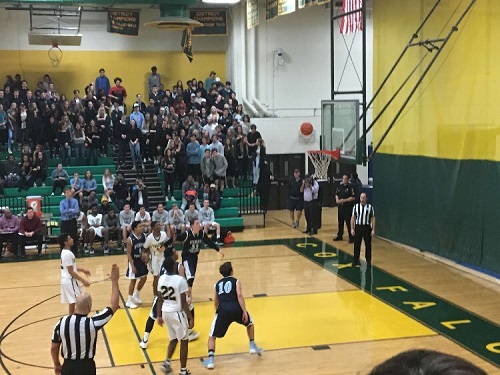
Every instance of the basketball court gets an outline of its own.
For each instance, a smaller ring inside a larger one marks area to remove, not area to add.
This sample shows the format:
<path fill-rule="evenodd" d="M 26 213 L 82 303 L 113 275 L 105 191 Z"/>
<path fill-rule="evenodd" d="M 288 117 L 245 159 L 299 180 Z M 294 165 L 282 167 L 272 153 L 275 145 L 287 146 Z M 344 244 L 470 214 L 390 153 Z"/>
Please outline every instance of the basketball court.
<path fill-rule="evenodd" d="M 248 308 L 255 322 L 256 342 L 266 350 L 261 357 L 248 354 L 248 342 L 244 327 L 232 325 L 225 338 L 217 341 L 215 374 L 264 374 L 275 373 L 298 374 L 308 370 L 321 374 L 364 374 L 381 361 L 405 349 L 426 348 L 439 350 L 466 358 L 492 374 L 500 374 L 500 338 L 498 305 L 500 301 L 497 283 L 486 281 L 378 239 L 374 241 L 374 267 L 367 269 L 365 263 L 355 268 L 350 267 L 352 248 L 346 241 L 332 243 L 332 235 L 336 230 L 335 209 L 324 209 L 323 225 L 317 237 L 306 236 L 288 225 L 288 211 L 275 211 L 268 216 L 266 229 L 248 229 L 237 235 L 235 246 L 224 248 L 225 260 L 232 261 L 236 276 L 241 281 Z M 59 288 L 59 260 L 53 259 L 28 262 L 4 263 L 0 265 L 2 274 L 0 324 L 2 331 L 0 346 L 3 374 L 53 374 L 49 352 L 51 331 L 59 316 L 66 313 L 68 307 L 60 303 Z M 167 342 L 166 330 L 156 325 L 150 337 L 148 350 L 143 351 L 138 345 L 152 302 L 151 279 L 140 294 L 145 304 L 136 310 L 119 309 L 113 319 L 99 336 L 96 360 L 99 374 L 160 374 L 159 365 L 164 358 Z M 218 268 L 221 262 L 214 251 L 201 251 L 194 293 L 196 308 L 196 330 L 200 332 L 200 338 L 190 344 L 188 367 L 193 374 L 207 373 L 198 359 L 206 355 L 206 341 L 213 315 L 213 285 L 219 279 Z M 88 289 L 93 297 L 93 309 L 99 309 L 109 304 L 110 284 L 106 278 L 112 263 L 117 263 L 124 275 L 127 256 L 119 255 L 77 258 L 78 265 L 91 270 L 93 285 Z M 128 282 L 122 275 L 120 282 L 122 308 Z M 177 372 L 179 365 L 177 352 L 172 366 Z"/>

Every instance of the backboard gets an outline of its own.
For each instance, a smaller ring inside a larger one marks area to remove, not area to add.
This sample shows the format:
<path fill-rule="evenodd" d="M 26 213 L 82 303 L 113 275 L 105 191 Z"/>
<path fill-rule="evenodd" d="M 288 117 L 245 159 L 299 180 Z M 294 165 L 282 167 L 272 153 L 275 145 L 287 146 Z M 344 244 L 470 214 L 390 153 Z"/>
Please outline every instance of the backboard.
<path fill-rule="evenodd" d="M 322 106 L 322 120 L 321 145 L 321 149 L 326 150 L 331 150 L 340 149 L 340 162 L 349 163 L 355 164 L 357 155 L 357 144 L 359 137 L 359 110 L 360 102 L 357 100 L 326 100 L 321 102 Z"/>

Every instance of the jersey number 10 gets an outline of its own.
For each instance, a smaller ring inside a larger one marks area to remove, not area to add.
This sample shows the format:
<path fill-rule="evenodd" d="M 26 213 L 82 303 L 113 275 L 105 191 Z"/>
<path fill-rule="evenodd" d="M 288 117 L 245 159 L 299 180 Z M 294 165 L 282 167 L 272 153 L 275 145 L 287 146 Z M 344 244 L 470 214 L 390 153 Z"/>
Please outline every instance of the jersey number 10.
<path fill-rule="evenodd" d="M 162 286 L 161 289 L 161 293 L 164 300 L 168 300 L 175 301 L 176 299 L 175 295 L 175 291 L 173 287 L 169 286 L 170 287 Z"/>
<path fill-rule="evenodd" d="M 231 292 L 232 288 L 232 284 L 230 281 L 226 281 L 226 282 L 221 281 L 218 285 L 218 295 L 225 293 L 227 294 Z"/>

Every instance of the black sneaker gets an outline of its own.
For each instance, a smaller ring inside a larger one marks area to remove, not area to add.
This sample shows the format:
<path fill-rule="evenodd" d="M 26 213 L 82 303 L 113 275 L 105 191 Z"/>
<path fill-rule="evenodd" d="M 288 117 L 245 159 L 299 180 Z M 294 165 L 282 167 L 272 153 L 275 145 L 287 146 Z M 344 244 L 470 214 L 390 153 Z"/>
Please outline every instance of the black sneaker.
<path fill-rule="evenodd" d="M 343 238 L 338 236 L 334 238 L 333 241 L 341 241 L 342 239 Z"/>

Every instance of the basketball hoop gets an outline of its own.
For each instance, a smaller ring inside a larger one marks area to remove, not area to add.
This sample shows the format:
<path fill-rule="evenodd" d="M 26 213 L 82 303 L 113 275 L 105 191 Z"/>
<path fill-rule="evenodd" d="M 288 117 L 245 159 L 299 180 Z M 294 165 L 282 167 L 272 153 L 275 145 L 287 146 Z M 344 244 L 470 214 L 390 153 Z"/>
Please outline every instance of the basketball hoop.
<path fill-rule="evenodd" d="M 339 161 L 340 155 L 340 149 L 338 148 L 335 150 L 311 150 L 307 151 L 308 156 L 313 165 L 315 169 L 315 176 L 319 179 L 324 179 L 324 180 L 328 179 L 328 169 L 332 158 Z"/>
<path fill-rule="evenodd" d="M 50 60 L 53 67 L 57 67 L 59 64 L 62 58 L 62 51 L 59 47 L 57 42 L 52 42 L 52 46 L 51 47 L 48 51 L 48 55 Z"/>

